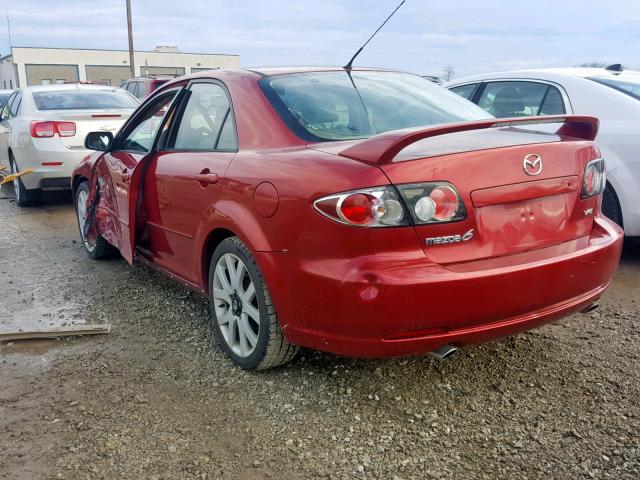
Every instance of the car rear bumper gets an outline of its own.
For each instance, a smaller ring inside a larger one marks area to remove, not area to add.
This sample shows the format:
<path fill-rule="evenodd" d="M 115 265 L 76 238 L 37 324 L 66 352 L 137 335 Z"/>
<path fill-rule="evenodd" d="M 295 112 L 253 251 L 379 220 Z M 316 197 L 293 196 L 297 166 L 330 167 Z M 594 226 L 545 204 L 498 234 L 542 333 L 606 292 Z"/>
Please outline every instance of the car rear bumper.
<path fill-rule="evenodd" d="M 445 344 L 460 346 L 485 341 L 528 330 L 583 310 L 602 295 L 616 270 L 622 247 L 622 230 L 605 218 L 597 217 L 591 235 L 564 243 L 504 257 L 446 265 L 439 265 L 416 259 L 404 260 L 396 256 L 381 258 L 362 258 L 355 262 L 323 260 L 325 264 L 321 270 L 313 263 L 282 261 L 283 254 L 257 254 L 266 277 L 286 336 L 293 344 L 355 357 L 383 357 L 427 353 Z M 272 271 L 279 264 L 287 264 L 285 271 Z"/>
<path fill-rule="evenodd" d="M 90 151 L 84 149 L 72 150 L 60 146 L 50 150 L 39 148 L 29 148 L 19 153 L 17 160 L 19 169 L 30 168 L 34 168 L 33 172 L 22 177 L 22 181 L 27 189 L 41 189 L 50 190 L 71 189 L 70 179 L 75 168 Z M 61 163 L 61 165 L 46 165 L 46 163 L 57 163 Z"/>

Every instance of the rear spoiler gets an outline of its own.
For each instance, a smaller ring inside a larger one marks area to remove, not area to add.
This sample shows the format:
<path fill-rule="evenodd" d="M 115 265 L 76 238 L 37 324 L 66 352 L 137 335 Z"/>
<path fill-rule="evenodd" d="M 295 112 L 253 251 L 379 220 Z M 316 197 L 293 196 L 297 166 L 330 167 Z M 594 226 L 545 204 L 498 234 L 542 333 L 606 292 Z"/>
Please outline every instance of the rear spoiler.
<path fill-rule="evenodd" d="M 359 142 L 355 145 L 340 152 L 339 155 L 372 164 L 384 164 L 391 163 L 396 156 L 404 149 L 417 141 L 432 137 L 460 132 L 503 127 L 537 125 L 555 123 L 562 124 L 555 134 L 562 136 L 574 137 L 586 140 L 594 140 L 597 134 L 599 126 L 599 119 L 589 116 L 561 115 L 553 116 L 522 117 L 502 119 L 492 119 L 480 121 L 444 125 L 428 128 L 416 128 L 397 130 L 383 133 Z"/>

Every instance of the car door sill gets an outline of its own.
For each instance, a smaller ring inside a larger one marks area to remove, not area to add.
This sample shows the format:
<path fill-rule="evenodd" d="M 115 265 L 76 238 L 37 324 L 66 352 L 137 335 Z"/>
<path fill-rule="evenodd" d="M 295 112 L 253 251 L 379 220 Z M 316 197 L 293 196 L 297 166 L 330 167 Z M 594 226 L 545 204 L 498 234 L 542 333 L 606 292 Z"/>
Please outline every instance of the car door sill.
<path fill-rule="evenodd" d="M 185 279 L 176 274 L 173 273 L 165 268 L 158 265 L 152 260 L 152 254 L 153 253 L 139 246 L 136 249 L 135 259 L 157 271 L 168 276 L 173 279 L 186 286 L 194 291 L 206 296 L 207 294 L 206 290 L 199 285 Z"/>

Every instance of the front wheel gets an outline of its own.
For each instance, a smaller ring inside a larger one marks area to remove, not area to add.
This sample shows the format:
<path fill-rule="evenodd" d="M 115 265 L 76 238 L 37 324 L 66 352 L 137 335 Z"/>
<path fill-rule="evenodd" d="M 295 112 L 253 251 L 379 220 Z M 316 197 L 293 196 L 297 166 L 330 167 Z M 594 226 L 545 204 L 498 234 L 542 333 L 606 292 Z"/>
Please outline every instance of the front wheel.
<path fill-rule="evenodd" d="M 76 190 L 75 195 L 75 205 L 80 236 L 86 253 L 91 258 L 97 260 L 107 258 L 110 253 L 110 245 L 101 235 L 97 234 L 95 240 L 86 238 L 83 233 L 84 227 L 87 220 L 89 192 L 89 184 L 85 181 L 80 184 Z"/>
<path fill-rule="evenodd" d="M 294 358 L 300 348 L 287 341 L 282 331 L 266 285 L 255 259 L 245 244 L 236 237 L 231 237 L 222 241 L 211 258 L 209 274 L 209 293 L 214 333 L 221 348 L 237 365 L 247 370 L 263 370 L 285 364 Z"/>

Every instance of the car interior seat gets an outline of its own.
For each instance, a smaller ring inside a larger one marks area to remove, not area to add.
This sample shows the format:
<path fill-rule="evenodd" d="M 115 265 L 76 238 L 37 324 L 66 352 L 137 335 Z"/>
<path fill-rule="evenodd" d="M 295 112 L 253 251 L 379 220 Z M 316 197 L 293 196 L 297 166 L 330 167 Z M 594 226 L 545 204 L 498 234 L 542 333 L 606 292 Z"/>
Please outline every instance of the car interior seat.
<path fill-rule="evenodd" d="M 492 114 L 499 118 L 508 117 L 515 117 L 522 116 L 524 113 L 525 106 L 521 95 L 516 87 L 504 87 L 496 93 L 491 111 Z"/>

